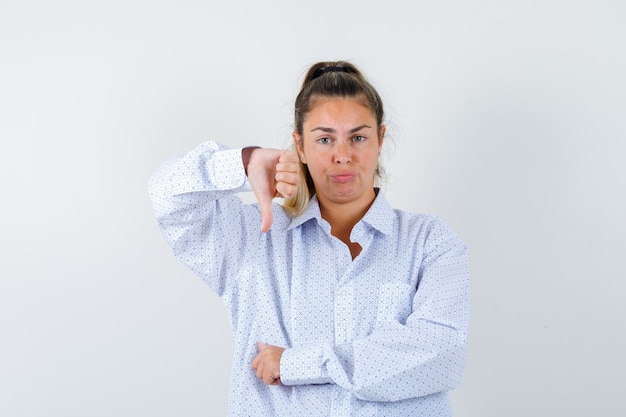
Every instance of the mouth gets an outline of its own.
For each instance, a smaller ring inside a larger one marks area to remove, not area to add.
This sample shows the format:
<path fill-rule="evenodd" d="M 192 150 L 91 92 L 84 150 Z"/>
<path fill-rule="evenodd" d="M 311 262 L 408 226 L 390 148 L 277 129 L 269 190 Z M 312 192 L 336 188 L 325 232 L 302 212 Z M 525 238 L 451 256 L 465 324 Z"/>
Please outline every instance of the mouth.
<path fill-rule="evenodd" d="M 340 183 L 344 183 L 348 182 L 352 180 L 356 177 L 356 174 L 351 172 L 343 172 L 335 174 L 334 174 L 330 176 L 333 181 L 336 182 Z"/>

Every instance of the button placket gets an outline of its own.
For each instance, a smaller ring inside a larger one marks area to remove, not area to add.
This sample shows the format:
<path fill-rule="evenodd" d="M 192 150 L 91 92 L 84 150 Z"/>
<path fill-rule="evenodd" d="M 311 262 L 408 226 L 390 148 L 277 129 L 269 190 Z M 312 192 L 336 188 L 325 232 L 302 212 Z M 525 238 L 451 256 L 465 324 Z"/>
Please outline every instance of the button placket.
<path fill-rule="evenodd" d="M 348 342 L 352 340 L 354 336 L 354 325 L 353 321 L 354 301 L 354 288 L 350 285 L 337 288 L 335 298 L 335 304 L 334 309 L 335 315 L 334 319 L 335 325 L 335 343 L 339 344 Z"/>

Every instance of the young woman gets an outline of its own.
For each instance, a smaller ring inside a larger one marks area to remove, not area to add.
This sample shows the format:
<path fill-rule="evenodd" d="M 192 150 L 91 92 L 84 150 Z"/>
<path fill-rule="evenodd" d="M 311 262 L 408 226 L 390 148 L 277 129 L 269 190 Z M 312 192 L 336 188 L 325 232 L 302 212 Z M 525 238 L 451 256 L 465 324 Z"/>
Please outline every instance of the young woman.
<path fill-rule="evenodd" d="M 150 179 L 150 193 L 159 224 L 175 255 L 202 278 L 224 301 L 231 319 L 236 349 L 233 365 L 229 403 L 229 416 L 451 416 L 447 392 L 460 384 L 466 355 L 469 301 L 467 247 L 439 217 L 393 210 L 375 183 L 385 131 L 383 106 L 379 95 L 357 68 L 346 62 L 320 62 L 309 69 L 295 104 L 294 151 L 258 148 L 228 149 L 211 141 L 202 144 L 183 157 L 166 163 Z M 234 194 L 251 188 L 259 203 L 246 205 Z M 282 207 L 271 201 L 277 195 L 285 198 Z"/>

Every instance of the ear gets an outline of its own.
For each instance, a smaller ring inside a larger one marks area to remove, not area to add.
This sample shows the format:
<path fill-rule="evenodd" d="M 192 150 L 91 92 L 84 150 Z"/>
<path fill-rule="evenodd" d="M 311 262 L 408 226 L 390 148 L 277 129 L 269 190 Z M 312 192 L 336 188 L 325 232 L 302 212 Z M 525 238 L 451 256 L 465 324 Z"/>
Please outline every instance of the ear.
<path fill-rule="evenodd" d="M 381 152 L 383 144 L 386 131 L 386 127 L 385 125 L 381 125 L 379 129 L 379 133 L 378 137 L 379 141 L 379 153 Z"/>
<path fill-rule="evenodd" d="M 292 132 L 292 136 L 294 143 L 296 149 L 301 162 L 306 165 L 306 160 L 302 144 L 302 137 L 296 132 Z"/>

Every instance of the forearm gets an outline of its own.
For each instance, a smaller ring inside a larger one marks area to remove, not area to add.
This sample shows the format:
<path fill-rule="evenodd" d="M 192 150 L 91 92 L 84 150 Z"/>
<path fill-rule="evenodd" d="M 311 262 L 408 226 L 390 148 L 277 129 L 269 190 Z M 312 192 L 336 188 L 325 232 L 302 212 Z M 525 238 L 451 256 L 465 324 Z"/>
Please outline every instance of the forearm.
<path fill-rule="evenodd" d="M 224 291 L 224 284 L 221 280 L 226 271 L 230 271 L 240 265 L 226 256 L 228 252 L 250 254 L 250 251 L 242 251 L 247 242 L 254 233 L 246 231 L 251 223 L 258 224 L 258 209 L 243 204 L 234 193 L 248 189 L 241 157 L 241 150 L 228 150 L 210 141 L 200 145 L 184 156 L 169 161 L 161 166 L 152 176 L 149 183 L 149 191 L 155 213 L 164 237 L 178 258 L 206 281 L 220 294 Z"/>
<path fill-rule="evenodd" d="M 228 149 L 213 142 L 207 142 L 198 146 L 182 157 L 172 159 L 163 164 L 151 177 L 148 184 L 151 199 L 155 203 L 165 200 L 169 200 L 178 195 L 195 192 L 204 192 L 209 193 L 202 196 L 203 199 L 212 198 L 218 198 L 223 194 L 219 191 L 226 191 L 231 193 L 240 189 L 245 190 L 247 186 L 241 149 Z"/>
<path fill-rule="evenodd" d="M 423 322 L 417 329 L 410 329 L 400 325 L 395 328 L 382 329 L 363 339 L 340 345 L 325 344 L 320 346 L 290 349 L 284 351 L 281 361 L 281 382 L 286 385 L 296 385 L 334 383 L 349 391 L 359 399 L 371 401 L 395 401 L 423 396 L 452 389 L 460 384 L 466 355 L 465 339 L 455 330 L 439 324 Z"/>

